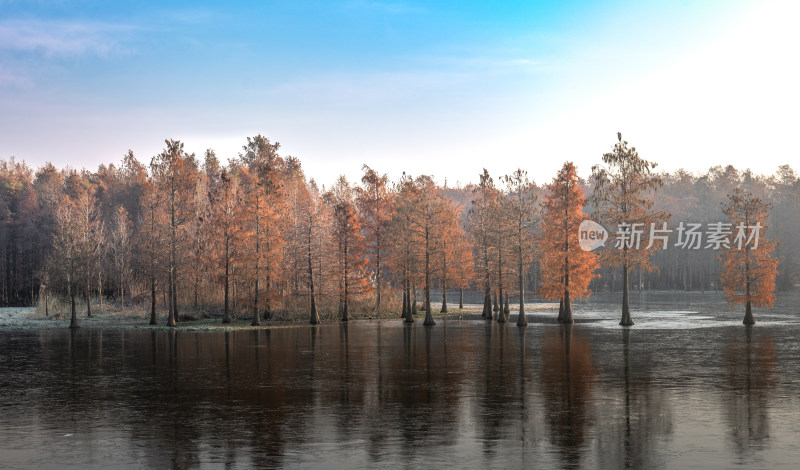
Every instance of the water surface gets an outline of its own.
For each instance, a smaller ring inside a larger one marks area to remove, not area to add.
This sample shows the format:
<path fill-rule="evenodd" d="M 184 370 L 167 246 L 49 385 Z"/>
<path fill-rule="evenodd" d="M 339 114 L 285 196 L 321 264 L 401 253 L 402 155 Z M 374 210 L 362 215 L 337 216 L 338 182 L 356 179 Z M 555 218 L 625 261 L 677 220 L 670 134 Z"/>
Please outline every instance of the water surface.
<path fill-rule="evenodd" d="M 440 321 L 435 328 L 384 321 L 264 330 L 219 332 L 128 330 L 0 330 L 0 466 L 14 468 L 210 468 L 291 467 L 310 468 L 439 467 L 522 468 L 730 468 L 795 468 L 800 459 L 800 327 L 795 311 L 800 297 L 785 295 L 774 311 L 757 312 L 755 328 L 741 326 L 741 315 L 715 294 L 650 294 L 634 298 L 634 328 L 619 329 L 616 296 L 598 296 L 593 303 L 576 305 L 576 324 L 571 328 L 545 322 L 539 312 L 527 329 L 478 321 Z"/>

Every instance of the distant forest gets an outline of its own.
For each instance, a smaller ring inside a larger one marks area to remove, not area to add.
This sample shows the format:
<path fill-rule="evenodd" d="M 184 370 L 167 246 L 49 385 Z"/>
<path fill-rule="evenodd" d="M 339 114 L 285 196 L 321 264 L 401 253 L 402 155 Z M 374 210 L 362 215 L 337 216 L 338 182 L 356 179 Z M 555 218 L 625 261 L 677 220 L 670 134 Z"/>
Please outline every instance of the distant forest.
<path fill-rule="evenodd" d="M 256 318 L 307 316 L 309 311 L 324 316 L 404 311 L 417 302 L 425 284 L 439 292 L 439 299 L 420 299 L 420 308 L 442 303 L 440 291 L 483 290 L 485 279 L 513 299 L 518 298 L 522 281 L 527 300 L 537 299 L 543 283 L 541 240 L 551 228 L 542 224 L 541 212 L 553 175 L 547 177 L 530 168 L 537 181 L 528 183 L 525 171 L 505 176 L 476 171 L 476 183 L 461 187 L 438 186 L 431 176 L 402 176 L 395 182 L 365 164 L 361 181 L 351 182 L 340 176 L 329 188 L 307 178 L 298 159 L 279 155 L 280 146 L 261 135 L 248 139 L 239 155 L 224 165 L 211 149 L 201 156 L 186 153 L 179 141 L 167 140 L 163 152 L 144 165 L 129 151 L 119 164 L 101 165 L 94 171 L 55 167 L 48 163 L 36 170 L 14 159 L 0 161 L 0 303 L 7 306 L 32 305 L 44 298 L 79 299 L 91 315 L 92 300 L 161 311 L 179 320 L 179 312 L 207 309 L 230 315 L 255 312 Z M 715 166 L 702 173 L 657 173 L 663 184 L 653 192 L 654 210 L 668 213 L 671 227 L 680 222 L 709 224 L 726 220 L 721 208 L 729 194 L 742 187 L 772 206 L 764 235 L 779 243 L 773 254 L 779 261 L 776 289 L 789 291 L 800 283 L 800 179 L 788 164 L 768 177 L 729 166 Z M 633 269 L 630 278 L 630 290 L 720 290 L 720 262 L 717 250 L 672 248 L 652 251 L 653 270 Z M 622 290 L 621 270 L 600 263 L 588 285 L 593 292 Z M 514 201 L 523 189 L 533 194 L 525 238 L 515 239 Z M 592 181 L 579 182 L 587 196 L 593 193 Z M 594 207 L 588 202 L 583 209 L 590 218 Z"/>

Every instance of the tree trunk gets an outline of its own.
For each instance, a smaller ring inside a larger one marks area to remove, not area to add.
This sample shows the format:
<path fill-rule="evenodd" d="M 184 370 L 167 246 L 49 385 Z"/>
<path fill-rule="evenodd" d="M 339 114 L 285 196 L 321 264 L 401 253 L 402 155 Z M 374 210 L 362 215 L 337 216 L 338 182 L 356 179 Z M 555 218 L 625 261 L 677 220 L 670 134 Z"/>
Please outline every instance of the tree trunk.
<path fill-rule="evenodd" d="M 571 304 L 569 284 L 569 270 L 565 274 L 565 287 L 563 297 L 563 316 L 562 323 L 569 324 L 573 324 L 574 322 L 571 308 Z"/>
<path fill-rule="evenodd" d="M 272 285 L 272 281 L 271 272 L 268 268 L 266 272 L 265 287 L 264 306 L 263 315 L 263 319 L 270 320 L 272 317 L 271 296 L 270 296 Z"/>
<path fill-rule="evenodd" d="M 459 305 L 459 309 L 463 310 L 464 306 L 463 302 L 464 294 L 464 290 L 462 286 L 460 289 Z"/>
<path fill-rule="evenodd" d="M 224 284 L 224 314 L 222 322 L 225 323 L 230 323 L 231 319 L 229 305 L 229 276 L 230 272 L 229 257 L 229 238 L 226 229 L 225 238 L 225 261 Z"/>
<path fill-rule="evenodd" d="M 310 296 L 310 324 L 315 325 L 320 324 L 320 318 L 317 310 L 315 298 L 315 294 L 313 292 L 313 287 Z M 313 285 L 313 280 L 312 283 Z"/>
<path fill-rule="evenodd" d="M 519 303 L 519 311 L 516 325 L 519 327 L 523 327 L 528 325 L 527 319 L 524 306 L 525 291 L 524 286 L 523 257 L 521 238 L 520 234 L 520 244 L 518 252 L 518 270 L 519 274 L 518 279 Z"/>
<path fill-rule="evenodd" d="M 174 292 L 175 253 L 175 232 L 174 209 L 173 209 L 172 214 L 171 229 L 172 227 L 171 242 L 169 260 L 168 292 L 168 326 L 173 327 L 177 326 L 177 313 L 175 310 L 175 303 L 173 302 Z"/>
<path fill-rule="evenodd" d="M 412 323 L 414 322 L 412 306 L 411 297 L 411 293 L 410 280 L 406 277 L 405 285 L 406 307 L 406 318 L 405 323 Z"/>
<path fill-rule="evenodd" d="M 483 318 L 491 320 L 492 316 L 491 289 L 491 283 L 490 279 L 487 240 L 485 236 L 483 238 L 483 252 L 485 276 L 484 281 L 484 305 L 482 313 Z"/>
<path fill-rule="evenodd" d="M 86 289 L 86 297 L 87 313 L 87 317 L 92 317 L 91 300 L 91 282 L 88 278 L 87 280 Z"/>
<path fill-rule="evenodd" d="M 501 323 L 505 323 L 507 321 L 506 316 L 504 310 L 504 298 L 502 288 L 502 286 L 499 286 L 499 290 L 497 298 L 498 298 L 498 307 L 497 322 Z"/>
<path fill-rule="evenodd" d="M 413 286 L 411 292 L 412 298 L 413 296 L 411 307 L 411 313 L 412 317 L 417 315 L 418 314 L 417 301 L 416 290 L 416 286 Z"/>
<path fill-rule="evenodd" d="M 497 323 L 505 323 L 507 319 L 504 308 L 503 284 L 502 261 L 502 244 L 499 244 L 498 249 L 498 295 L 497 300 L 498 306 Z"/>
<path fill-rule="evenodd" d="M 317 310 L 315 296 L 315 289 L 313 273 L 312 246 L 312 232 L 309 227 L 307 234 L 307 258 L 309 282 L 310 306 L 310 324 L 315 325 L 320 324 L 320 318 Z"/>
<path fill-rule="evenodd" d="M 380 312 L 381 302 L 381 283 L 382 279 L 381 276 L 381 258 L 380 241 L 380 237 L 379 232 L 376 232 L 376 241 L 377 245 L 376 252 L 376 306 L 375 308 L 376 314 Z"/>
<path fill-rule="evenodd" d="M 424 303 L 426 307 L 426 313 L 423 325 L 426 326 L 432 326 L 436 324 L 432 316 L 430 298 L 430 251 L 428 246 L 429 240 L 429 236 L 426 231 L 426 242 L 425 265 L 425 278 L 424 299 Z"/>
<path fill-rule="evenodd" d="M 77 320 L 76 307 L 75 290 L 74 286 L 69 286 L 69 292 L 71 303 L 71 317 L 70 328 L 73 329 L 79 328 L 78 319 Z"/>
<path fill-rule="evenodd" d="M 259 301 L 259 281 L 257 276 L 254 283 L 254 297 L 253 312 L 253 316 L 252 325 L 256 326 L 260 324 Z"/>
<path fill-rule="evenodd" d="M 623 264 L 623 291 L 622 316 L 619 325 L 624 326 L 630 326 L 634 325 L 630 315 L 629 298 L 629 269 L 627 264 Z"/>
<path fill-rule="evenodd" d="M 255 227 L 256 243 L 255 258 L 256 262 L 255 269 L 254 295 L 253 314 L 253 318 L 252 325 L 256 326 L 260 325 L 259 310 L 259 288 L 260 266 L 260 236 L 259 197 L 256 189 L 255 206 Z"/>
<path fill-rule="evenodd" d="M 344 244 L 344 258 L 343 295 L 342 316 L 341 321 L 346 323 L 349 319 L 349 245 L 349 239 L 347 235 L 345 235 Z"/>
<path fill-rule="evenodd" d="M 748 277 L 746 281 L 745 300 L 745 305 L 746 313 L 743 322 L 744 325 L 754 325 L 755 321 L 752 313 L 751 294 L 751 284 Z M 749 274 L 749 267 L 746 263 L 746 276 L 750 275 Z"/>
<path fill-rule="evenodd" d="M 102 311 L 103 308 L 103 302 L 104 294 L 103 289 L 102 274 L 102 270 L 98 270 L 98 288 L 99 304 Z"/>
<path fill-rule="evenodd" d="M 402 309 L 401 316 L 405 321 L 408 317 L 409 311 L 408 299 L 407 294 L 407 287 L 405 266 L 403 270 L 402 287 L 401 291 L 402 293 Z"/>
<path fill-rule="evenodd" d="M 751 300 L 747 300 L 745 306 L 746 304 L 746 314 L 742 324 L 750 326 L 755 324 L 755 321 L 752 312 Z"/>
<path fill-rule="evenodd" d="M 447 313 L 447 289 L 446 278 L 445 278 L 442 283 L 442 307 L 440 313 Z"/>
<path fill-rule="evenodd" d="M 172 281 L 173 285 L 172 294 L 172 300 L 174 312 L 174 318 L 176 322 L 181 322 L 178 308 L 177 293 L 177 272 L 173 277 Z"/>
<path fill-rule="evenodd" d="M 154 275 L 151 279 L 151 315 L 149 325 L 157 325 L 158 323 L 156 311 L 156 281 Z"/>
<path fill-rule="evenodd" d="M 443 262 L 442 285 L 442 307 L 439 313 L 447 313 L 447 258 L 446 251 L 447 247 L 445 245 L 443 253 Z"/>
<path fill-rule="evenodd" d="M 750 273 L 749 252 L 749 248 L 747 246 L 745 256 L 745 303 L 746 313 L 743 322 L 744 325 L 754 325 L 755 321 L 752 313 L 751 296 L 751 284 Z"/>
<path fill-rule="evenodd" d="M 169 272 L 168 287 L 168 326 L 173 327 L 177 326 L 175 315 L 174 304 L 172 300 L 173 296 L 173 284 L 172 280 L 173 272 L 171 267 Z"/>

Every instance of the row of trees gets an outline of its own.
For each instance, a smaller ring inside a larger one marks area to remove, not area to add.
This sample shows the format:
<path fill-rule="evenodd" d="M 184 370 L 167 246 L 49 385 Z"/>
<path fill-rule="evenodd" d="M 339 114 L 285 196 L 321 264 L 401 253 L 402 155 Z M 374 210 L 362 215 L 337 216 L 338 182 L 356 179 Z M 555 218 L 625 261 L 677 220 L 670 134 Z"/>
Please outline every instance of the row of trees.
<path fill-rule="evenodd" d="M 76 326 L 78 299 L 84 299 L 87 315 L 92 315 L 92 302 L 149 305 L 151 323 L 157 323 L 159 306 L 167 311 L 167 324 L 176 325 L 185 311 L 219 310 L 227 323 L 235 312 L 249 311 L 255 326 L 264 318 L 306 315 L 311 324 L 335 315 L 346 321 L 355 312 L 368 314 L 397 312 L 410 323 L 418 309 L 426 312 L 425 325 L 433 324 L 433 291 L 441 292 L 441 312 L 448 311 L 447 291 L 459 290 L 478 289 L 483 295 L 483 317 L 508 322 L 510 296 L 519 301 L 517 325 L 526 325 L 525 304 L 531 293 L 560 302 L 559 321 L 572 323 L 571 302 L 597 289 L 623 290 L 623 324 L 631 324 L 628 288 L 717 288 L 750 282 L 753 292 L 729 287 L 735 302 L 739 291 L 758 305 L 769 304 L 770 273 L 777 268 L 779 285 L 786 288 L 797 282 L 796 250 L 796 216 L 800 211 L 800 183 L 789 166 L 768 178 L 713 167 L 707 175 L 655 174 L 655 167 L 621 139 L 593 170 L 589 181 L 581 181 L 573 164 L 566 163 L 549 185 L 536 186 L 522 169 L 498 179 L 498 185 L 485 169 L 477 184 L 455 188 L 437 186 L 431 177 L 403 175 L 395 183 L 365 164 L 360 186 L 341 177 L 328 189 L 305 177 L 299 159 L 279 154 L 280 145 L 260 135 L 248 139 L 238 157 L 223 165 L 211 149 L 202 158 L 186 153 L 180 141 L 166 140 L 164 150 L 146 167 L 130 151 L 119 165 L 100 166 L 97 172 L 57 169 L 50 163 L 35 171 L 13 160 L 0 162 L 0 240 L 5 248 L 2 300 L 8 305 L 51 299 L 66 299 Z M 758 253 L 738 252 L 719 258 L 712 250 L 659 249 L 658 244 L 644 249 L 604 249 L 598 254 L 579 249 L 578 224 L 589 216 L 611 228 L 621 223 L 665 224 L 670 217 L 699 222 L 728 219 L 766 222 L 771 210 L 776 233 L 786 233 L 775 260 L 769 255 L 775 247 L 767 240 Z M 739 270 L 760 278 L 762 282 L 733 276 Z M 751 193 L 734 195 L 737 187 L 747 187 Z M 419 288 L 423 305 L 417 305 Z M 751 211 L 740 216 L 742 206 Z"/>

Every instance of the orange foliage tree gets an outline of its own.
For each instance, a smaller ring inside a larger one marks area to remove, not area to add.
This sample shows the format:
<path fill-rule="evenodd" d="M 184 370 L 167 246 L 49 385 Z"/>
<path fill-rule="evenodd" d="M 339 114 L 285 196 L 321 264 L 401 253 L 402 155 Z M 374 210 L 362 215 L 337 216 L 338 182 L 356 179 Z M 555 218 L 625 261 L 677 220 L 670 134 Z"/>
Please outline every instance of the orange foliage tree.
<path fill-rule="evenodd" d="M 594 252 L 582 250 L 579 244 L 579 224 L 588 217 L 582 211 L 587 201 L 574 165 L 570 162 L 566 162 L 551 183 L 546 186 L 547 193 L 543 205 L 542 233 L 538 239 L 542 256 L 540 261 L 542 274 L 539 295 L 543 298 L 560 301 L 558 321 L 562 323 L 573 323 L 571 300 L 590 296 L 589 284 L 598 265 L 598 255 Z"/>
<path fill-rule="evenodd" d="M 469 213 L 469 232 L 475 248 L 476 273 L 482 280 L 484 295 L 482 315 L 484 319 L 492 320 L 491 289 L 491 263 L 493 244 L 493 216 L 497 211 L 499 196 L 499 192 L 495 186 L 491 177 L 485 168 L 479 178 L 479 184 L 473 187 L 472 207 Z"/>
<path fill-rule="evenodd" d="M 375 306 L 376 312 L 380 312 L 382 295 L 384 254 L 386 250 L 387 226 L 391 219 L 392 209 L 391 193 L 388 188 L 388 178 L 385 174 L 381 175 L 365 164 L 361 169 L 365 172 L 361 180 L 364 187 L 357 189 L 357 204 L 364 223 L 368 252 L 375 277 L 376 302 Z"/>
<path fill-rule="evenodd" d="M 417 243 L 415 248 L 420 254 L 423 261 L 424 285 L 424 305 L 426 313 L 423 326 L 435 326 L 431 310 L 431 277 L 434 266 L 434 259 L 437 248 L 441 245 L 442 233 L 442 215 L 444 211 L 444 200 L 430 176 L 424 175 L 417 178 L 414 183 L 417 189 L 411 207 L 411 230 L 417 234 L 414 238 Z"/>
<path fill-rule="evenodd" d="M 733 304 L 745 304 L 745 312 L 744 325 L 753 325 L 755 321 L 752 312 L 752 307 L 771 306 L 775 299 L 775 282 L 779 260 L 771 255 L 777 244 L 760 235 L 767 227 L 765 222 L 772 206 L 740 188 L 736 188 L 735 192 L 728 196 L 729 202 L 724 206 L 723 211 L 730 221 L 734 239 L 719 255 L 722 262 L 722 269 L 720 279 L 728 301 Z"/>
<path fill-rule="evenodd" d="M 241 174 L 243 191 L 243 200 L 249 222 L 244 234 L 246 249 L 252 255 L 250 259 L 250 279 L 253 285 L 253 326 L 260 325 L 260 309 L 259 298 L 261 277 L 265 275 L 266 287 L 266 304 L 264 308 L 264 318 L 269 319 L 271 315 L 270 297 L 273 277 L 278 271 L 279 264 L 282 260 L 283 240 L 280 229 L 280 205 L 282 201 L 280 191 L 279 170 L 282 160 L 278 154 L 279 143 L 271 143 L 269 139 L 259 134 L 251 139 L 249 136 L 240 156 L 242 164 Z"/>
<path fill-rule="evenodd" d="M 330 211 L 324 202 L 316 183 L 312 180 L 307 186 L 303 193 L 304 197 L 301 201 L 300 207 L 304 210 L 299 224 L 301 235 L 300 241 L 306 268 L 306 273 L 304 278 L 307 289 L 309 302 L 310 324 L 320 324 L 317 302 L 317 294 L 323 284 L 322 279 L 325 275 L 326 259 L 326 253 L 331 252 L 333 243 L 330 235 L 331 219 Z"/>
<path fill-rule="evenodd" d="M 349 321 L 350 301 L 353 293 L 360 294 L 368 290 L 365 249 L 365 241 L 361 229 L 361 224 L 357 214 L 354 198 L 354 192 L 344 176 L 340 176 L 332 190 L 325 196 L 333 209 L 334 235 L 338 250 L 337 260 L 339 291 L 339 311 L 342 323 Z"/>
<path fill-rule="evenodd" d="M 517 280 L 519 299 L 519 312 L 516 326 L 527 326 L 528 323 L 524 308 L 525 288 L 524 277 L 533 258 L 534 229 L 538 218 L 536 207 L 537 196 L 535 192 L 536 188 L 535 184 L 528 180 L 526 171 L 519 169 L 503 178 L 506 183 L 508 196 L 503 200 L 510 227 L 510 233 L 511 247 L 516 259 Z"/>
<path fill-rule="evenodd" d="M 459 308 L 464 309 L 464 289 L 469 287 L 475 279 L 473 248 L 469 240 L 466 231 L 462 228 L 464 236 L 456 238 L 453 245 L 453 267 L 450 271 L 454 283 L 459 289 Z"/>
<path fill-rule="evenodd" d="M 178 282 L 178 268 L 183 260 L 185 250 L 181 249 L 185 241 L 187 224 L 193 221 L 194 191 L 197 179 L 197 165 L 194 155 L 185 153 L 183 142 L 169 139 L 165 141 L 166 147 L 160 154 L 153 158 L 151 166 L 157 192 L 161 199 L 161 204 L 164 209 L 161 213 L 162 217 L 160 224 L 166 228 L 168 247 L 168 309 L 169 313 L 168 326 L 176 326 L 179 317 L 177 288 Z"/>
<path fill-rule="evenodd" d="M 420 255 L 418 251 L 420 234 L 415 228 L 415 220 L 417 215 L 414 209 L 419 196 L 419 191 L 412 177 L 404 173 L 394 188 L 393 207 L 392 217 L 389 223 L 389 252 L 388 263 L 391 269 L 399 274 L 402 287 L 402 316 L 408 324 L 414 322 L 411 295 L 412 285 L 419 281 L 421 264 Z"/>
<path fill-rule="evenodd" d="M 468 245 L 463 227 L 459 224 L 459 215 L 462 207 L 456 202 L 437 195 L 440 203 L 440 215 L 438 219 L 436 253 L 434 264 L 442 290 L 442 302 L 441 313 L 447 313 L 447 287 L 453 284 L 463 287 L 465 279 L 469 272 L 465 270 L 464 263 L 472 264 L 471 253 L 465 252 L 465 247 Z M 463 292 L 459 307 L 463 309 Z"/>
<path fill-rule="evenodd" d="M 245 224 L 244 215 L 241 204 L 242 196 L 237 175 L 237 169 L 234 165 L 231 172 L 224 168 L 219 175 L 219 183 L 210 194 L 210 215 L 212 234 L 212 238 L 215 242 L 211 255 L 218 272 L 216 276 L 221 279 L 223 286 L 223 323 L 231 323 L 230 296 L 231 270 L 241 237 L 241 229 Z"/>

